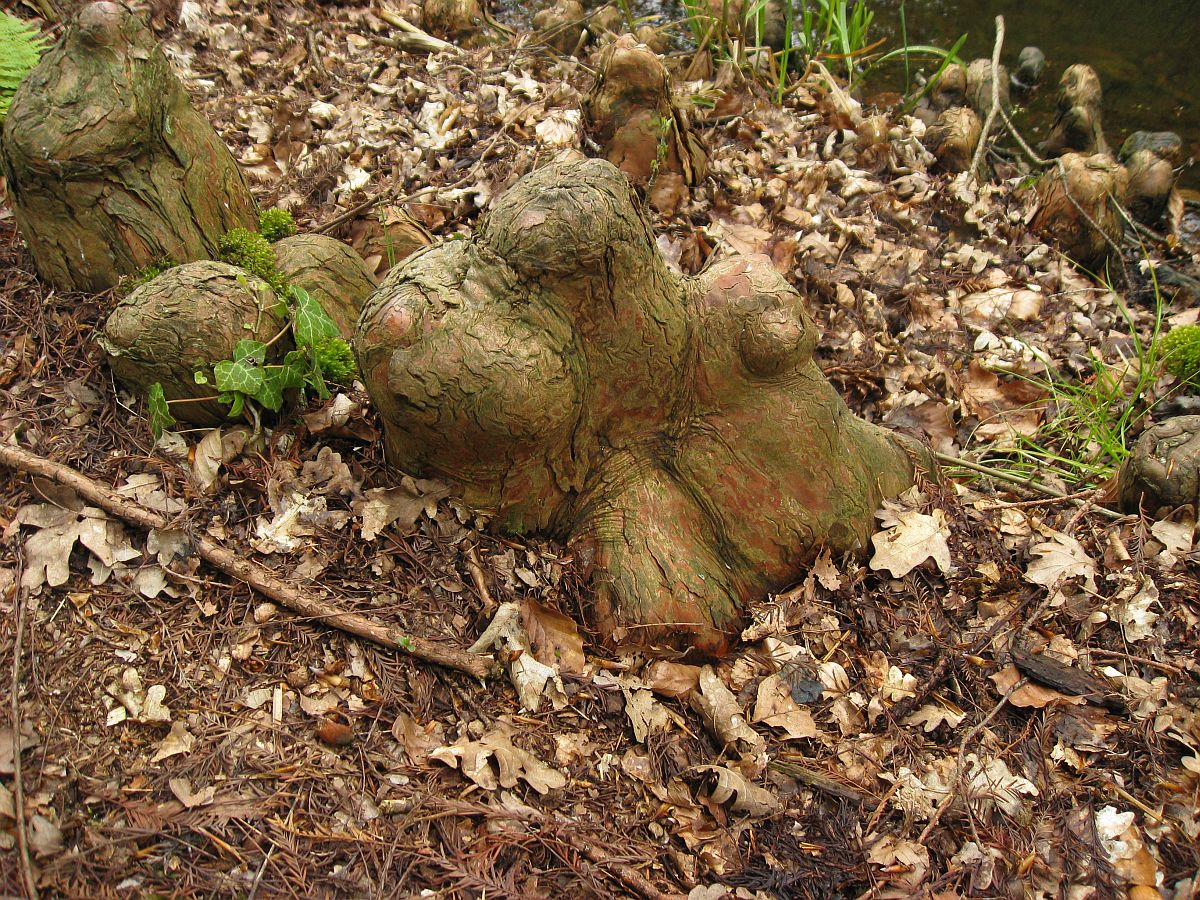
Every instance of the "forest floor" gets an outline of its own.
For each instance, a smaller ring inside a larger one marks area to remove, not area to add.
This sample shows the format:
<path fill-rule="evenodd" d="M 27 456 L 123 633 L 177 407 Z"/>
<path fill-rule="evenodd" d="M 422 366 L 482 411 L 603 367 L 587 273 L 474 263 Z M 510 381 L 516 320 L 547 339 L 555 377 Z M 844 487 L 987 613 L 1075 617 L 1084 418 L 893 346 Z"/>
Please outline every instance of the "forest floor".
<path fill-rule="evenodd" d="M 3 440 L 69 466 L 172 519 L 172 533 L 205 534 L 309 591 L 416 635 L 464 649 L 482 633 L 498 603 L 517 603 L 527 629 L 557 648 L 558 676 L 534 710 L 502 675 L 483 682 L 295 617 L 190 555 L 172 562 L 171 536 L 126 526 L 50 483 L 7 469 L 0 480 L 0 682 L 12 691 L 0 721 L 0 894 L 24 895 L 30 877 L 44 896 L 499 897 L 1191 897 L 1200 881 L 1200 603 L 1193 521 L 1113 516 L 1100 479 L 1069 483 L 1044 466 L 1037 476 L 1069 497 L 955 466 L 881 515 L 883 538 L 865 559 L 824 557 L 794 589 L 762 600 L 734 654 L 705 669 L 665 655 L 607 653 L 587 631 L 588 585 L 565 547 L 495 535 L 450 496 L 386 473 L 366 394 L 352 390 L 276 426 L 261 451 L 221 454 L 222 433 L 185 432 L 186 459 L 156 451 L 141 399 L 116 388 L 92 338 L 114 298 L 56 293 L 38 280 L 5 201 L 0 204 L 0 382 Z M 1047 427 L 1073 407 L 1047 384 L 1096 385 L 1095 365 L 1128 385 L 1157 321 L 1194 322 L 1196 297 L 1153 289 L 1141 249 L 1126 254 L 1117 292 L 1078 272 L 1024 228 L 1035 201 L 1015 166 L 1001 162 L 982 187 L 929 171 L 910 120 L 895 116 L 890 143 L 865 150 L 845 141 L 828 98 L 814 81 L 773 106 L 757 88 L 727 77 L 716 109 L 696 108 L 697 130 L 712 159 L 706 180 L 653 223 L 670 264 L 693 273 L 715 254 L 764 251 L 803 294 L 822 329 L 819 363 L 859 416 L 916 434 L 940 452 L 1013 474 L 1023 438 L 1078 459 L 1089 451 L 1078 425 Z M 261 204 L 292 208 L 303 230 L 331 227 L 382 272 L 395 254 L 388 229 L 415 220 L 439 238 L 468 233 L 492 198 L 564 146 L 584 149 L 578 109 L 592 77 L 587 63 L 558 57 L 533 43 L 434 56 L 394 49 L 387 23 L 354 4 L 222 0 L 155 23 L 166 50 L 191 94 L 242 163 Z M 286 520 L 286 507 L 302 500 L 321 513 Z M 1173 265 L 1194 272 L 1196 259 L 1174 250 Z M 684 89 L 713 99 L 712 83 Z M 1147 390 L 1170 394 L 1165 376 Z"/>

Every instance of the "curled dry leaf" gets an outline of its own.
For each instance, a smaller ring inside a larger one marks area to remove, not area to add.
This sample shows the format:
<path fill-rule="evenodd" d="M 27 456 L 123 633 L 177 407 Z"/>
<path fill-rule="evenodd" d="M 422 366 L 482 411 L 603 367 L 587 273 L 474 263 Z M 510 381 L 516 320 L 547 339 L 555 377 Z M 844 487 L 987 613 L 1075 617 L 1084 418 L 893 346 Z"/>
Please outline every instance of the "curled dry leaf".
<path fill-rule="evenodd" d="M 777 674 L 771 674 L 759 683 L 752 721 L 785 731 L 788 739 L 819 738 L 821 734 L 810 712 L 798 705 L 792 697 L 790 688 Z"/>
<path fill-rule="evenodd" d="M 170 732 L 159 744 L 155 754 L 150 761 L 156 763 L 175 755 L 190 753 L 193 748 L 195 739 L 183 721 L 177 721 L 172 724 Z"/>
<path fill-rule="evenodd" d="M 168 785 L 173 795 L 188 809 L 211 804 L 215 796 L 216 788 L 212 786 L 199 790 L 193 790 L 190 780 L 185 777 L 177 777 L 169 780 Z"/>
<path fill-rule="evenodd" d="M 436 516 L 437 501 L 449 496 L 450 488 L 439 482 L 405 476 L 398 487 L 372 489 L 365 492 L 365 498 L 355 502 L 352 506 L 354 513 L 362 518 L 362 537 L 366 540 L 374 540 L 384 529 L 396 522 L 402 531 L 411 530 L 422 512 L 431 517 Z"/>
<path fill-rule="evenodd" d="M 1016 707 L 1040 709 L 1052 703 L 1085 704 L 1084 698 L 1077 696 L 1070 696 L 1032 681 L 1029 681 L 1009 694 L 1008 703 Z M 1000 694 L 1005 694 L 1017 684 L 1023 677 L 1015 665 L 1008 665 L 990 677 Z"/>
<path fill-rule="evenodd" d="M 684 699 L 699 685 L 700 667 L 663 660 L 656 660 L 649 665 L 643 674 L 642 679 L 648 689 L 657 694 L 675 699 Z"/>
<path fill-rule="evenodd" d="M 714 802 L 725 806 L 736 815 L 763 818 L 771 816 L 781 811 L 782 807 L 778 798 L 769 791 L 752 783 L 738 772 L 724 766 L 707 765 L 696 767 L 690 771 L 699 777 L 701 792 Z"/>
<path fill-rule="evenodd" d="M 435 720 L 428 723 L 423 726 L 405 712 L 399 712 L 391 730 L 392 735 L 403 748 L 410 761 L 415 765 L 422 765 L 427 761 L 434 750 L 444 745 L 444 726 Z"/>
<path fill-rule="evenodd" d="M 732 692 L 720 679 L 711 666 L 705 666 L 701 669 L 698 688 L 690 697 L 690 704 L 702 717 L 706 726 L 712 735 L 724 745 L 738 750 L 755 754 L 763 749 L 764 741 L 748 724 L 741 708 Z"/>

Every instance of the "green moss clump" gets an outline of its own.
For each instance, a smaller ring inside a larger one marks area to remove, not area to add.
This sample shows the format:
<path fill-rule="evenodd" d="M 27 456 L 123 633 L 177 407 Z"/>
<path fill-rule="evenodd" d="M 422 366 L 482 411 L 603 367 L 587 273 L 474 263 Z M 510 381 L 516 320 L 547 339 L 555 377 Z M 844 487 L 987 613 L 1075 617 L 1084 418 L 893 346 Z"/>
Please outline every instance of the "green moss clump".
<path fill-rule="evenodd" d="M 151 281 L 163 273 L 180 265 L 177 261 L 170 257 L 164 257 L 138 271 L 135 275 L 123 279 L 116 291 L 117 298 L 123 298 L 134 290 Z"/>
<path fill-rule="evenodd" d="M 284 209 L 274 208 L 268 210 L 264 210 L 259 213 L 259 233 L 270 243 L 296 234 L 297 230 L 292 213 Z"/>
<path fill-rule="evenodd" d="M 346 341 L 340 338 L 327 338 L 316 345 L 314 349 L 322 373 L 328 380 L 338 384 L 346 385 L 357 375 L 357 368 L 351 347 Z"/>
<path fill-rule="evenodd" d="M 276 266 L 274 255 L 269 242 L 261 235 L 242 228 L 235 228 L 226 233 L 219 241 L 219 250 L 222 261 L 237 266 L 268 283 L 278 296 L 284 296 L 288 288 Z"/>
<path fill-rule="evenodd" d="M 1181 381 L 1200 387 L 1200 325 L 1188 325 L 1175 328 L 1159 339 L 1158 352 L 1166 370 Z"/>

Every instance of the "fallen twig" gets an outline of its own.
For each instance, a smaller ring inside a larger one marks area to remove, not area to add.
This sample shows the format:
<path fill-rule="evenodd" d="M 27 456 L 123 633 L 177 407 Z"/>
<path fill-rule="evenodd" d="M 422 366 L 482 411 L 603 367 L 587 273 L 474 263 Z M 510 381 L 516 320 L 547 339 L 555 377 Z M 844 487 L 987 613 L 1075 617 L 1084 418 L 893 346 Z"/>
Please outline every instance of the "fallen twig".
<path fill-rule="evenodd" d="M 940 462 L 950 466 L 956 466 L 986 475 L 1008 483 L 1022 486 L 1055 499 L 1081 505 L 1089 501 L 1072 494 L 1068 494 L 1052 486 L 1030 478 L 1017 475 L 985 466 L 966 459 L 931 450 L 933 456 Z M 1113 520 L 1127 518 L 1124 514 L 1099 506 L 1094 506 L 1093 510 Z"/>
<path fill-rule="evenodd" d="M 455 45 L 435 37 L 422 30 L 394 11 L 377 2 L 372 7 L 372 13 L 385 22 L 397 29 L 400 34 L 393 38 L 398 49 L 422 52 L 449 52 L 462 55 L 462 50 Z"/>
<path fill-rule="evenodd" d="M 994 45 L 991 62 L 991 105 L 983 125 L 981 136 L 970 165 L 971 177 L 977 180 L 979 176 L 978 172 L 987 142 L 996 117 L 999 112 L 999 61 L 1005 34 L 1005 25 L 1003 16 L 997 16 L 995 20 L 996 28 L 996 39 Z"/>
<path fill-rule="evenodd" d="M 21 588 L 22 567 L 19 562 L 16 575 L 15 600 L 17 610 L 11 671 L 10 716 L 12 736 L 13 792 L 20 869 L 28 898 L 38 900 L 39 896 L 29 851 L 27 826 L 25 815 L 21 738 L 20 684 L 21 672 L 22 644 L 27 608 L 27 592 Z"/>
<path fill-rule="evenodd" d="M 491 657 L 468 653 L 461 649 L 407 634 L 398 629 L 379 624 L 358 613 L 349 612 L 323 600 L 305 594 L 259 564 L 245 558 L 205 535 L 194 536 L 195 551 L 207 562 L 294 612 L 390 649 L 403 650 L 413 657 L 483 679 L 492 673 L 495 663 Z M 123 496 L 69 467 L 11 445 L 0 445 L 0 464 L 30 474 L 49 478 L 67 487 L 104 510 L 144 529 L 169 529 L 172 525 L 165 517 Z"/>

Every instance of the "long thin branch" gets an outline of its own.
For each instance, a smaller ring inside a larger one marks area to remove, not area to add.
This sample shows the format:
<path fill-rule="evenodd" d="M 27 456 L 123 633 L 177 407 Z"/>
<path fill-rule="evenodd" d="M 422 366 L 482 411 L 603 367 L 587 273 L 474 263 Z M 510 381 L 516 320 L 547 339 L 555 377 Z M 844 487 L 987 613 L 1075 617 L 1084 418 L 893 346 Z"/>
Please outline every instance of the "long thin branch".
<path fill-rule="evenodd" d="M 245 558 L 205 535 L 194 536 L 194 546 L 201 557 L 215 567 L 296 613 L 393 650 L 403 650 L 415 658 L 481 678 L 491 675 L 496 662 L 491 657 L 468 653 L 461 649 L 405 633 L 306 594 L 287 583 L 259 564 Z M 104 510 L 144 529 L 167 529 L 171 525 L 165 517 L 123 496 L 69 467 L 11 445 L 0 445 L 0 463 L 10 468 L 51 479 L 72 489 L 79 495 Z"/>
<path fill-rule="evenodd" d="M 20 691 L 22 646 L 27 607 L 27 592 L 20 587 L 22 565 L 18 565 L 16 594 L 17 618 L 15 629 L 11 675 L 10 711 L 11 715 L 13 771 L 14 785 L 13 789 L 20 870 L 29 900 L 38 900 L 39 895 L 29 851 L 27 824 L 25 817 L 25 798 L 24 794 L 21 737 Z M 18 551 L 18 561 L 23 558 Z"/>
<path fill-rule="evenodd" d="M 999 111 L 999 61 L 1005 33 L 1005 25 L 1003 16 L 997 16 L 995 20 L 996 28 L 996 37 L 991 60 L 991 107 L 985 120 L 981 136 L 973 157 L 970 168 L 972 178 L 978 179 L 978 172 L 983 156 L 987 140 Z"/>

